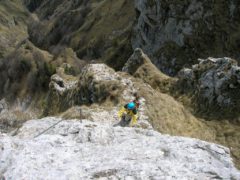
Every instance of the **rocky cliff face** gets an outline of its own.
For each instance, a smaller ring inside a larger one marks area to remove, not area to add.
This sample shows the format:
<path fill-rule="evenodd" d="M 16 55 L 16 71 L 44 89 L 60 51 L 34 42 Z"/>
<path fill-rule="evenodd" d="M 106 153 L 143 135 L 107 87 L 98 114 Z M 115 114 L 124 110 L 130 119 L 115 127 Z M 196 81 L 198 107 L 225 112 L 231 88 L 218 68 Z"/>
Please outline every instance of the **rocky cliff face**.
<path fill-rule="evenodd" d="M 186 89 L 192 90 L 196 97 L 199 104 L 202 104 L 202 108 L 203 107 L 213 108 L 217 108 L 222 111 L 227 112 L 227 111 L 232 112 L 232 116 L 238 114 L 237 109 L 239 105 L 239 98 L 238 98 L 240 91 L 239 92 L 240 72 L 240 68 L 235 60 L 228 58 L 210 58 L 206 59 L 199 59 L 199 64 L 193 65 L 191 69 L 186 68 L 182 70 L 179 74 L 181 86 Z"/>
<path fill-rule="evenodd" d="M 90 61 L 93 59 L 104 61 L 112 67 L 118 70 L 122 68 L 127 59 L 135 48 L 142 48 L 149 56 L 156 66 L 165 73 L 175 75 L 184 66 L 189 66 L 197 62 L 196 58 L 219 57 L 228 56 L 239 60 L 240 55 L 238 51 L 239 47 L 239 2 L 235 0 L 222 1 L 185 1 L 183 2 L 146 0 L 134 1 L 125 1 L 127 0 L 113 1 L 109 0 L 105 1 L 69 1 L 65 0 L 57 1 L 43 0 L 39 1 L 31 0 L 21 0 L 32 14 L 28 22 L 28 32 L 31 40 L 37 46 L 56 54 L 61 53 L 61 47 L 71 47 L 77 54 L 78 58 Z M 14 1 L 15 8 L 19 6 L 22 14 L 26 13 L 21 4 Z M 23 24 L 22 19 L 26 22 L 27 16 L 21 16 L 17 24 Z M 20 29 L 18 25 L 16 29 Z"/>
<path fill-rule="evenodd" d="M 137 13 L 137 21 L 135 25 L 132 41 L 133 48 L 140 47 L 152 58 L 155 65 L 164 72 L 171 75 L 175 74 L 185 65 L 190 65 L 194 63 L 197 58 L 206 58 L 210 56 L 215 57 L 229 56 L 240 60 L 239 47 L 239 31 L 240 25 L 238 20 L 240 16 L 239 7 L 240 6 L 239 2 L 235 0 L 205 1 L 193 0 L 195 1 L 173 1 L 143 0 L 135 0 L 135 6 Z"/>
<path fill-rule="evenodd" d="M 99 112 L 93 123 L 88 120 L 64 120 L 54 127 L 40 136 L 33 138 L 38 134 L 53 124 L 61 120 L 57 118 L 46 118 L 39 120 L 32 120 L 25 123 L 16 136 L 12 137 L 5 134 L 0 134 L 0 177 L 3 179 L 54 179 L 57 177 L 59 179 L 97 179 L 101 178 L 114 179 L 209 179 L 240 179 L 240 172 L 235 169 L 229 154 L 229 149 L 222 146 L 188 138 L 174 137 L 166 135 L 162 135 L 152 130 L 146 130 L 135 128 L 112 127 L 112 121 L 100 122 L 104 112 Z"/>

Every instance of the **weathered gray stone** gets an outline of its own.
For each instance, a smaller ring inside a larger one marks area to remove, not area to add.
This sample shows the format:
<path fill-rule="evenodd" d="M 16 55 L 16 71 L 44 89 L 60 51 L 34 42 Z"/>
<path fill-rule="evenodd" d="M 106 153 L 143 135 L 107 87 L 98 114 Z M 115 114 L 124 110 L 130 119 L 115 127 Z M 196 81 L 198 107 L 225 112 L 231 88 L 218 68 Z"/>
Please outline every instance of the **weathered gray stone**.
<path fill-rule="evenodd" d="M 240 83 L 240 69 L 236 61 L 230 58 L 224 57 L 226 58 L 217 58 L 199 59 L 199 64 L 193 65 L 191 69 L 184 69 L 180 71 L 179 75 L 180 81 L 185 80 L 189 84 L 193 84 L 196 86 L 192 89 L 198 90 L 198 95 L 200 99 L 207 99 L 208 103 L 212 105 L 216 104 L 222 107 L 228 107 L 233 108 L 237 106 L 238 102 L 236 95 L 239 91 Z"/>
<path fill-rule="evenodd" d="M 97 118 L 92 122 L 85 120 L 82 121 L 74 120 L 63 121 L 42 135 L 36 138 L 33 137 L 61 119 L 52 117 L 39 120 L 32 120 L 25 123 L 16 136 L 12 137 L 5 134 L 0 134 L 0 177 L 11 180 L 16 179 L 58 179 L 62 180 L 69 179 L 95 179 L 99 178 L 112 179 L 212 179 L 240 179 L 240 172 L 235 169 L 229 154 L 229 149 L 219 145 L 209 143 L 195 139 L 179 137 L 174 137 L 167 135 L 162 135 L 152 130 L 147 130 L 136 128 L 131 128 L 113 127 L 111 121 L 99 122 Z M 74 129 L 79 129 L 72 133 Z M 98 116 L 101 117 L 101 111 Z M 65 132 L 64 136 L 61 131 Z"/>
<path fill-rule="evenodd" d="M 194 73 L 192 69 L 186 68 L 182 69 L 178 74 L 178 77 L 182 80 L 192 80 L 196 77 L 194 77 Z"/>
<path fill-rule="evenodd" d="M 77 87 L 78 81 L 76 79 L 72 80 L 66 80 L 61 77 L 57 74 L 55 74 L 51 77 L 51 81 L 49 85 L 49 86 L 52 90 L 56 91 L 61 95 L 65 94 L 63 93 L 70 90 L 78 88 Z"/>
<path fill-rule="evenodd" d="M 50 89 L 49 94 L 47 100 L 47 104 L 44 115 L 52 114 L 58 112 L 63 112 L 69 108 L 75 105 L 91 104 L 98 103 L 111 102 L 115 104 L 115 105 L 122 100 L 124 101 L 128 101 L 133 99 L 133 94 L 137 91 L 133 84 L 132 80 L 127 77 L 123 77 L 116 72 L 105 64 L 88 64 L 82 69 L 80 74 L 76 77 L 71 75 L 66 75 L 63 68 L 58 68 L 56 73 L 51 77 L 51 81 L 49 85 Z"/>
<path fill-rule="evenodd" d="M 3 100 L 0 100 L 0 114 L 8 110 L 8 105 L 5 99 L 1 99 Z"/>

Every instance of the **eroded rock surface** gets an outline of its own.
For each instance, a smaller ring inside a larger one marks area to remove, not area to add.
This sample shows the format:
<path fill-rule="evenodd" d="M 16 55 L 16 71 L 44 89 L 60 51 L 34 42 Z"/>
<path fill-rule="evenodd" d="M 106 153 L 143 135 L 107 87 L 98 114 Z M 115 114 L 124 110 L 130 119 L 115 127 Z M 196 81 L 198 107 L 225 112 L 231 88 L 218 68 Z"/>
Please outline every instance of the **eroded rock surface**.
<path fill-rule="evenodd" d="M 240 174 L 234 167 L 230 157 L 228 148 L 194 139 L 178 137 L 173 137 L 166 135 L 162 135 L 152 130 L 146 130 L 135 128 L 112 127 L 112 122 L 91 122 L 87 120 L 65 120 L 60 123 L 42 135 L 36 138 L 33 137 L 61 119 L 52 117 L 39 120 L 31 120 L 25 123 L 16 136 L 12 137 L 5 134 L 1 134 L 0 145 L 0 171 L 2 178 L 10 179 L 56 179 L 92 179 L 102 178 L 121 179 L 127 178 L 136 179 L 208 179 L 216 178 L 223 179 L 240 179 Z"/>
<path fill-rule="evenodd" d="M 179 74 L 180 80 L 187 84 L 188 89 L 195 89 L 197 96 L 201 99 L 205 101 L 210 105 L 217 105 L 223 108 L 225 107 L 230 108 L 236 108 L 239 103 L 239 99 L 238 96 L 240 92 L 239 90 L 240 84 L 240 68 L 235 60 L 228 58 L 210 58 L 206 59 L 199 59 L 199 64 L 193 65 L 191 69 L 187 68 L 183 69 Z"/>
<path fill-rule="evenodd" d="M 110 103 L 115 106 L 124 101 L 128 101 L 133 99 L 133 95 L 137 90 L 133 82 L 129 76 L 122 76 L 111 68 L 104 64 L 88 64 L 82 69 L 80 74 L 76 77 L 71 75 L 65 75 L 63 68 L 58 68 L 56 73 L 51 78 L 49 96 L 48 94 L 47 103 L 48 103 L 47 107 L 52 107 L 51 109 L 47 108 L 46 111 L 47 114 L 52 114 L 58 112 L 63 112 L 69 108 L 75 105 L 88 105 L 100 103 Z"/>

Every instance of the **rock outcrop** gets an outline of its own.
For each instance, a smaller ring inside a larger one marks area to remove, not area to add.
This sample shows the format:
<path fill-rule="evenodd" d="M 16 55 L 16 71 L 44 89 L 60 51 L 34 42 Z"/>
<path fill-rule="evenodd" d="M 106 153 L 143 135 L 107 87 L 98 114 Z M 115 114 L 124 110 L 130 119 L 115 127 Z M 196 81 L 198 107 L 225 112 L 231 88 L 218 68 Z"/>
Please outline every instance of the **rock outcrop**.
<path fill-rule="evenodd" d="M 179 76 L 180 80 L 185 87 L 185 88 L 190 89 L 194 91 L 199 101 L 206 102 L 203 104 L 207 104 L 210 106 L 217 106 L 224 109 L 225 108 L 234 110 L 237 110 L 239 103 L 239 97 L 240 93 L 239 89 L 240 85 L 240 68 L 235 60 L 228 58 L 209 58 L 207 59 L 199 59 L 199 64 L 193 65 L 191 69 L 186 68 L 179 72 Z"/>
<path fill-rule="evenodd" d="M 49 84 L 49 89 L 48 94 L 46 99 L 46 103 L 44 109 L 44 115 L 53 114 L 58 112 L 62 112 L 75 105 L 78 99 L 77 100 L 77 95 L 76 91 L 78 82 L 78 78 L 71 75 L 67 75 L 64 68 L 63 67 L 59 67 L 54 75 L 51 76 L 51 80 Z M 52 107 L 50 108 L 47 107 Z"/>
<path fill-rule="evenodd" d="M 133 48 L 140 47 L 148 54 L 156 66 L 164 72 L 171 75 L 175 74 L 185 65 L 191 65 L 195 63 L 197 58 L 206 58 L 210 56 L 217 57 L 228 56 L 240 60 L 239 47 L 239 32 L 240 25 L 239 20 L 240 16 L 239 9 L 240 4 L 237 0 L 203 1 L 198 0 L 188 1 L 177 1 L 179 2 L 163 0 L 161 1 L 155 0 L 135 0 L 135 6 L 137 14 L 137 18 L 132 39 Z"/>
<path fill-rule="evenodd" d="M 64 120 L 57 125 L 40 136 L 35 138 L 33 137 L 62 119 L 57 118 L 46 118 L 39 120 L 31 120 L 25 123 L 15 136 L 9 136 L 5 134 L 0 134 L 0 179 L 56 179 L 96 179 L 100 178 L 121 179 L 221 179 L 240 179 L 240 172 L 236 170 L 231 160 L 229 153 L 229 149 L 222 146 L 194 139 L 179 137 L 173 137 L 166 135 L 162 135 L 152 130 L 146 130 L 135 128 L 131 128 L 113 127 L 111 121 L 103 122 L 98 122 L 102 115 L 100 111 L 95 118 L 93 123 L 87 120 Z"/>
<path fill-rule="evenodd" d="M 122 96 L 119 94 L 121 94 L 123 90 L 123 84 L 121 81 L 122 78 L 112 69 L 107 66 L 108 65 L 102 64 L 90 64 L 85 67 L 80 74 L 79 85 L 78 84 L 79 90 L 78 88 L 81 103 L 87 104 L 96 103 L 100 103 L 108 100 L 112 101 L 116 101 L 115 104 L 117 104 L 118 99 Z"/>
<path fill-rule="evenodd" d="M 64 112 L 69 108 L 75 105 L 90 105 L 96 103 L 112 102 L 116 105 L 121 98 L 121 94 L 123 91 L 124 81 L 121 82 L 122 78 L 111 68 L 104 64 L 89 64 L 82 69 L 80 74 L 76 77 L 65 73 L 63 68 L 58 68 L 57 73 L 51 77 L 50 88 L 49 94 L 47 100 L 47 104 L 45 114 L 53 114 L 59 112 Z M 53 107 L 50 109 L 47 107 Z"/>
<path fill-rule="evenodd" d="M 125 64 L 122 70 L 124 72 L 126 72 L 132 75 L 137 78 L 142 80 L 153 88 L 165 93 L 169 92 L 175 80 L 175 79 L 168 76 L 164 74 L 160 71 L 157 68 L 151 61 L 147 55 L 139 48 L 136 48 L 131 56 Z"/>

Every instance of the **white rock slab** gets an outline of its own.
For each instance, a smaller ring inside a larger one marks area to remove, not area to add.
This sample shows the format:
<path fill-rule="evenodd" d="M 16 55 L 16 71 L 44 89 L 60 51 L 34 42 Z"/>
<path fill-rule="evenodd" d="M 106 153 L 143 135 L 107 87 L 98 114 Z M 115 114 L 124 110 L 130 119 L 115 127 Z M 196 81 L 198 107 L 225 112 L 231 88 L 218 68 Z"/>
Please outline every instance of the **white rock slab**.
<path fill-rule="evenodd" d="M 240 179 L 240 173 L 234 166 L 230 157 L 229 149 L 222 146 L 190 138 L 176 137 L 161 134 L 152 130 L 133 128 L 113 127 L 111 123 L 71 120 L 63 121 L 56 126 L 37 138 L 32 138 L 61 119 L 52 117 L 39 120 L 33 120 L 26 122 L 19 132 L 17 136 L 12 137 L 5 134 L 0 134 L 0 177 L 10 180 L 22 179 L 31 180 L 51 180 L 56 179 L 60 180 L 99 179 L 164 179 L 200 179 Z"/>

